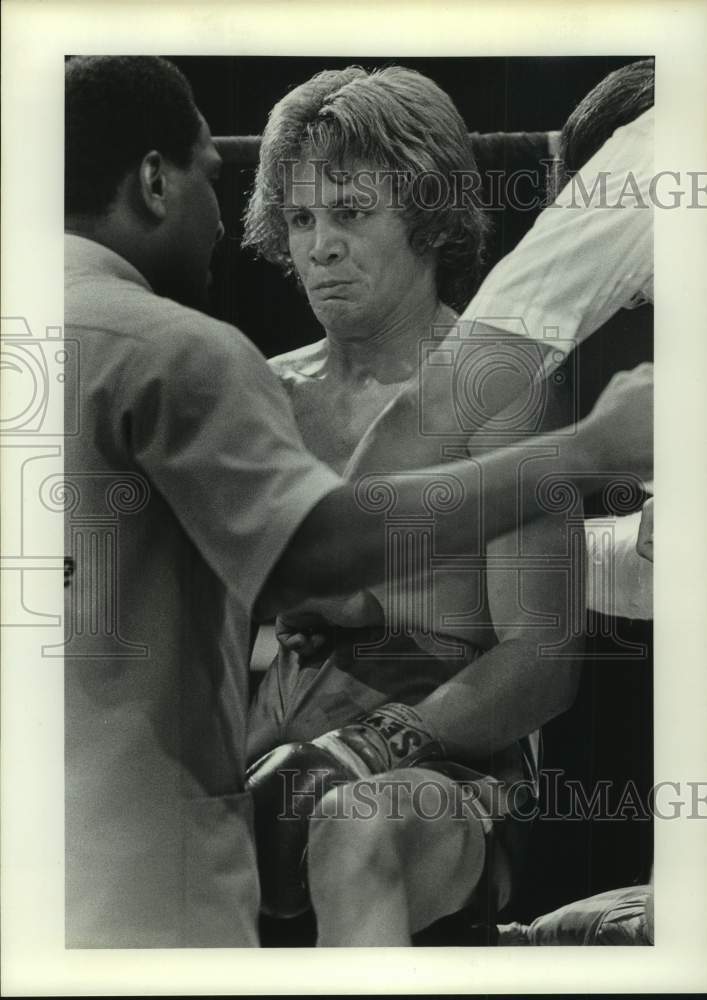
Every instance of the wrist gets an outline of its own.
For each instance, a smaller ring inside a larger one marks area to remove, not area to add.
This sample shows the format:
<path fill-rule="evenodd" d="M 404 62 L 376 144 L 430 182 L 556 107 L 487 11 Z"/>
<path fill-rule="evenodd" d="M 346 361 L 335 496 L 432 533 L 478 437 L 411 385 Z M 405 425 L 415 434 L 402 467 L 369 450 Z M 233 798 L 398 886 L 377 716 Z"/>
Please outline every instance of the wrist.
<path fill-rule="evenodd" d="M 400 703 L 387 703 L 344 728 L 346 743 L 355 749 L 374 774 L 402 767 L 412 766 L 424 760 L 441 758 L 444 754 L 443 744 L 413 707 Z"/>

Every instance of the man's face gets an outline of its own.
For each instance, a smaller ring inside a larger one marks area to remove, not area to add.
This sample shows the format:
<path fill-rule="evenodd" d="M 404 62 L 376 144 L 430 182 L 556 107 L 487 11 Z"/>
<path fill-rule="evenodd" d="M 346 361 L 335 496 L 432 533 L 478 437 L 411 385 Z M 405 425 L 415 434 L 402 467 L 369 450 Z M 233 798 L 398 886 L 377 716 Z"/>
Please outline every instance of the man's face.
<path fill-rule="evenodd" d="M 290 254 L 315 315 L 329 333 L 351 339 L 362 339 L 386 330 L 416 311 L 424 301 L 436 297 L 434 276 L 435 262 L 431 254 L 420 256 L 412 250 L 403 213 L 391 197 L 391 183 L 372 169 L 359 164 L 355 169 L 329 174 L 310 160 L 304 159 L 287 166 L 284 215 L 288 230 Z"/>
<path fill-rule="evenodd" d="M 204 120 L 190 165 L 185 170 L 172 166 L 169 172 L 173 192 L 168 223 L 167 236 L 169 243 L 169 274 L 165 274 L 165 282 L 171 287 L 164 293 L 186 304 L 203 307 L 207 301 L 210 278 L 210 263 L 215 244 L 223 234 L 218 200 L 214 186 L 220 177 L 221 159 L 213 143 L 207 124 Z"/>

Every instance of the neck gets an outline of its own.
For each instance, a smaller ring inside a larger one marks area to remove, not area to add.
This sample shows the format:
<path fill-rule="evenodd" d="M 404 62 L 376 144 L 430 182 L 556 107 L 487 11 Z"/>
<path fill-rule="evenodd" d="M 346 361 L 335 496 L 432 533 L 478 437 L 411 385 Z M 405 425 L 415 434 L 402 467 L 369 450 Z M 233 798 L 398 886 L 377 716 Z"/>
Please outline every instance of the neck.
<path fill-rule="evenodd" d="M 102 245 L 118 254 L 139 271 L 153 288 L 156 278 L 152 262 L 154 255 L 151 251 L 150 240 L 135 238 L 135 232 L 128 230 L 109 214 L 102 216 L 75 215 L 67 217 L 65 224 L 65 233 L 86 238 Z"/>
<path fill-rule="evenodd" d="M 454 311 L 436 299 L 431 299 L 411 313 L 396 318 L 372 333 L 356 338 L 339 336 L 333 331 L 327 330 L 328 363 L 340 376 L 353 380 L 364 380 L 372 377 L 381 382 L 402 382 L 413 376 L 419 367 L 419 354 L 420 342 L 433 336 L 432 326 L 453 324 L 457 319 Z"/>

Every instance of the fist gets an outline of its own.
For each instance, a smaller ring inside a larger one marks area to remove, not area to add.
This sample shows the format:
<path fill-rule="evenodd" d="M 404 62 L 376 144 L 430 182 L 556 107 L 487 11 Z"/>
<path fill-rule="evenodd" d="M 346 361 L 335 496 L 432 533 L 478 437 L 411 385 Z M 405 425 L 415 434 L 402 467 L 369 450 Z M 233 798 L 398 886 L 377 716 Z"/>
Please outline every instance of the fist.
<path fill-rule="evenodd" d="M 306 850 L 308 839 L 308 822 L 323 795 L 338 784 L 354 779 L 356 775 L 328 752 L 310 743 L 290 743 L 274 749 L 255 762 L 246 772 L 246 789 L 251 793 L 254 805 L 255 835 L 261 890 L 261 909 L 266 915 L 285 918 L 297 916 L 310 908 L 306 876 Z"/>
<path fill-rule="evenodd" d="M 618 372 L 611 380 L 598 399 L 592 411 L 584 422 L 584 431 L 589 431 L 591 443 L 596 453 L 596 464 L 602 471 L 615 472 L 632 472 L 644 478 L 651 478 L 653 466 L 653 365 L 645 362 L 629 372 Z"/>
<path fill-rule="evenodd" d="M 360 591 L 348 597 L 336 599 L 319 599 L 308 601 L 293 610 L 279 615 L 276 622 L 276 637 L 282 647 L 305 657 L 312 655 L 324 646 L 328 636 L 334 628 L 359 628 L 383 624 L 384 616 L 379 602 L 370 591 Z"/>

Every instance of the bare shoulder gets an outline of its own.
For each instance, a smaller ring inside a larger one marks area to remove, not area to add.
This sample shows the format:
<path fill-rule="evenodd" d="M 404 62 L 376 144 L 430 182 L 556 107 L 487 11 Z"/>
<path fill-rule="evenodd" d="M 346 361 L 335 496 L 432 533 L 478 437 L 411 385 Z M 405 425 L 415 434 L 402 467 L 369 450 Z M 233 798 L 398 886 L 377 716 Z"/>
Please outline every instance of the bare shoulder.
<path fill-rule="evenodd" d="M 281 381 L 291 383 L 315 377 L 320 373 L 327 357 L 327 341 L 323 339 L 269 359 L 268 364 Z"/>

